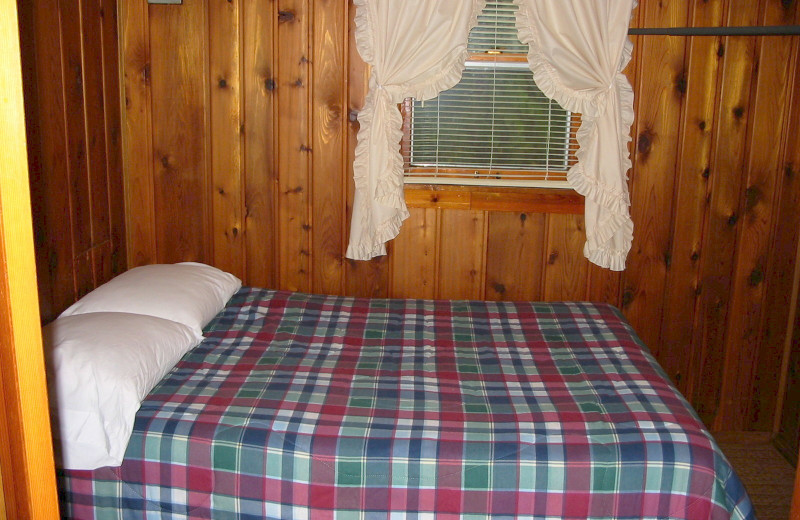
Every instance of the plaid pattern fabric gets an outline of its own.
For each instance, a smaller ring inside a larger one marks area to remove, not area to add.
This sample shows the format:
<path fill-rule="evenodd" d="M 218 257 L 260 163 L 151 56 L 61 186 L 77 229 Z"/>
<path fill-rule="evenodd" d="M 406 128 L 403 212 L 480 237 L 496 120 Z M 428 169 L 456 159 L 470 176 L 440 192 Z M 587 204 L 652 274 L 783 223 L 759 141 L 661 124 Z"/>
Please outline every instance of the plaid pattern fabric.
<path fill-rule="evenodd" d="M 521 303 L 364 299 L 311 295 L 244 288 L 207 328 L 206 341 L 187 354 L 142 404 L 122 467 L 60 473 L 63 515 L 74 518 L 365 519 L 460 519 L 755 518 L 742 485 L 700 421 L 614 307 L 585 303 Z"/>

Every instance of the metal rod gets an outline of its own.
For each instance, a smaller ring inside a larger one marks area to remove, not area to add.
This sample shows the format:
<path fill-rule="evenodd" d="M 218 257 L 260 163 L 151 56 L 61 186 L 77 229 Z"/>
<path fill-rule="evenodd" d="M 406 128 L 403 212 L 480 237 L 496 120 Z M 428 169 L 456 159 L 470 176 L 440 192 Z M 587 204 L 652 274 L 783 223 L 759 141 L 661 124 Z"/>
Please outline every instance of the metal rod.
<path fill-rule="evenodd" d="M 686 27 L 664 28 L 633 28 L 629 30 L 629 35 L 658 35 L 681 36 L 766 36 L 789 35 L 800 35 L 800 25 L 782 25 L 778 26 L 746 26 L 724 27 Z"/>

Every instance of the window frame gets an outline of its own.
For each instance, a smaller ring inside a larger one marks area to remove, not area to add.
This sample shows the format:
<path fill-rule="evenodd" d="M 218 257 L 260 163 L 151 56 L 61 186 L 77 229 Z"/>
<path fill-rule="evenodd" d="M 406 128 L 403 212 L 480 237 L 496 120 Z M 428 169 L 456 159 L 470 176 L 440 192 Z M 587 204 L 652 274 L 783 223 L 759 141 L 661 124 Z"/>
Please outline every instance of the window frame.
<path fill-rule="evenodd" d="M 434 191 L 438 193 L 449 190 L 458 193 L 468 192 L 483 193 L 518 193 L 530 190 L 541 190 L 574 191 L 566 180 L 513 181 L 513 175 L 548 174 L 545 169 L 527 170 L 518 170 L 506 168 L 493 168 L 423 167 L 414 167 L 412 171 L 422 173 L 431 172 L 431 177 L 408 178 L 404 175 L 411 168 L 410 164 L 412 140 L 413 98 L 407 98 L 398 105 L 403 121 L 403 135 L 400 145 L 400 151 L 403 158 L 404 181 L 407 191 L 411 190 Z M 528 64 L 527 55 L 518 53 L 491 52 L 473 53 L 468 56 L 466 62 L 492 62 L 497 63 L 508 62 Z M 569 136 L 567 163 L 567 172 L 577 161 L 574 151 L 578 148 L 576 137 L 577 129 L 580 125 L 580 114 L 570 113 Z M 484 176 L 499 175 L 512 177 L 502 184 L 492 184 L 478 179 L 471 181 L 467 176 L 478 171 Z M 531 201 L 540 201 L 544 199 L 537 192 L 528 197 Z M 532 207 L 539 207 L 539 203 L 533 203 Z M 453 175 L 448 180 L 448 173 Z M 432 190 L 433 186 L 440 189 Z M 570 209 L 569 213 L 577 212 Z"/>

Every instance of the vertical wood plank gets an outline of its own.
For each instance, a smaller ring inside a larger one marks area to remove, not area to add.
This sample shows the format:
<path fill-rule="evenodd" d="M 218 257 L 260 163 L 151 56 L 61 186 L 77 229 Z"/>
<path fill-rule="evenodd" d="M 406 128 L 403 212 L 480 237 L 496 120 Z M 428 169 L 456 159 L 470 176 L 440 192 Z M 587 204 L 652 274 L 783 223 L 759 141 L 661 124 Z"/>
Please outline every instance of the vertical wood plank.
<path fill-rule="evenodd" d="M 3 475 L 3 490 L 14 487 L 7 503 L 14 508 L 8 511 L 10 518 L 58 518 L 58 505 L 51 431 L 47 411 L 47 393 L 36 287 L 36 274 L 27 160 L 25 120 L 17 14 L 17 3 L 12 0 L 0 0 L 0 61 L 0 154 L 0 382 L 2 386 L 0 408 L 0 429 L 8 442 L 0 446 L 0 463 Z"/>
<path fill-rule="evenodd" d="M 347 3 L 340 0 L 319 0 L 314 2 L 313 37 L 313 87 L 311 116 L 313 129 L 312 134 L 313 227 L 312 234 L 313 268 L 313 290 L 318 293 L 341 294 L 343 290 L 343 256 L 346 245 L 343 224 L 346 212 L 344 203 L 345 193 L 345 177 L 342 158 L 346 141 L 347 123 L 347 74 L 346 63 L 348 24 Z"/>
<path fill-rule="evenodd" d="M 241 165 L 241 129 L 240 102 L 242 98 L 239 70 L 240 60 L 240 11 L 240 0 L 232 0 L 225 2 L 212 1 L 208 5 L 209 29 L 209 87 L 210 91 L 212 208 L 213 222 L 213 261 L 215 266 L 240 277 L 244 277 L 244 256 L 243 189 Z"/>
<path fill-rule="evenodd" d="M 754 79 L 748 140 L 747 176 L 744 186 L 744 203 L 741 214 L 731 306 L 731 317 L 726 335 L 726 355 L 722 391 L 724 398 L 717 422 L 718 427 L 737 431 L 745 428 L 749 411 L 755 361 L 762 346 L 755 343 L 759 336 L 765 287 L 764 276 L 770 257 L 770 243 L 772 236 L 773 210 L 781 174 L 783 134 L 790 98 L 788 79 L 792 76 L 792 43 L 790 39 L 768 40 L 762 37 L 757 39 L 757 75 Z M 765 23 L 771 24 L 777 21 L 764 17 Z"/>
<path fill-rule="evenodd" d="M 542 299 L 543 266 L 547 215 L 539 213 L 527 213 L 495 212 L 488 215 L 488 227 L 485 296 L 491 300 L 504 300 L 515 301 L 532 300 L 537 301 Z"/>
<path fill-rule="evenodd" d="M 484 299 L 484 281 L 482 277 L 484 266 L 486 212 L 466 210 L 451 210 L 442 212 L 441 221 L 441 228 L 448 231 L 440 233 L 437 299 Z"/>
<path fill-rule="evenodd" d="M 26 78 L 26 127 L 30 150 L 31 195 L 34 208 L 33 213 L 42 319 L 46 321 L 52 320 L 75 300 L 70 204 L 67 195 L 70 189 L 66 157 L 67 151 L 64 92 L 62 86 L 62 66 L 60 18 L 57 0 L 44 0 L 40 9 L 29 3 L 20 3 L 23 27 L 23 38 L 33 38 L 32 44 L 24 49 L 24 59 L 35 68 L 24 67 L 33 73 Z"/>
<path fill-rule="evenodd" d="M 725 333 L 729 312 L 729 303 L 736 251 L 744 171 L 746 163 L 747 139 L 747 127 L 750 110 L 750 93 L 755 54 L 754 38 L 726 37 L 724 43 L 724 60 L 718 89 L 720 97 L 710 172 L 711 201 L 704 230 L 703 255 L 701 259 L 701 295 L 694 329 L 692 371 L 693 404 L 706 424 L 713 425 L 722 397 L 721 390 L 725 353 Z M 759 5 L 741 0 L 731 0 L 727 24 L 732 25 L 756 25 L 758 21 Z"/>
<path fill-rule="evenodd" d="M 647 73 L 640 74 L 636 94 L 640 98 L 635 126 L 635 169 L 631 177 L 631 215 L 635 225 L 634 240 L 628 259 L 628 267 L 623 276 L 623 304 L 625 313 L 644 341 L 658 357 L 660 319 L 663 311 L 663 300 L 671 238 L 671 225 L 675 166 L 682 105 L 686 82 L 684 67 L 686 44 L 685 38 L 660 36 L 639 38 L 638 66 L 647 67 Z M 639 6 L 644 25 L 655 27 L 684 26 L 688 18 L 688 6 L 686 2 L 649 2 Z"/>
<path fill-rule="evenodd" d="M 311 288 L 311 253 L 309 207 L 311 198 L 309 176 L 309 166 L 311 150 L 309 123 L 309 108 L 311 81 L 309 28 L 311 9 L 308 0 L 278 0 L 278 40 L 280 47 L 278 54 L 278 98 L 277 113 L 280 144 L 278 149 L 279 195 L 279 215 L 280 287 L 288 290 L 308 292 Z"/>
<path fill-rule="evenodd" d="M 87 145 L 86 109 L 83 90 L 84 78 L 82 48 L 82 26 L 80 9 L 73 9 L 64 4 L 60 4 L 60 10 L 62 34 L 62 66 L 63 82 L 66 110 L 67 156 L 69 187 L 70 216 L 72 233 L 72 254 L 75 259 L 74 268 L 75 290 L 78 298 L 94 287 L 91 261 L 87 261 L 86 254 L 92 246 L 92 228 L 91 199 Z"/>
<path fill-rule="evenodd" d="M 348 148 L 347 165 L 347 209 L 346 220 L 348 232 L 352 216 L 352 212 L 354 192 L 353 171 L 353 163 L 358 131 L 360 127 L 356 116 L 363 106 L 368 88 L 369 69 L 358 53 L 355 42 L 355 25 L 354 21 L 356 10 L 352 0 L 348 0 L 349 9 L 348 42 L 349 49 L 348 58 L 349 83 L 348 96 L 348 119 L 349 123 L 347 131 Z M 383 297 L 388 296 L 389 286 L 389 272 L 390 264 L 387 257 L 380 257 L 367 261 L 359 261 L 347 260 L 345 264 L 345 291 L 347 295 Z M 388 250 L 392 249 L 393 245 L 389 243 Z"/>
<path fill-rule="evenodd" d="M 117 2 L 113 0 L 100 0 L 102 55 L 103 92 L 106 156 L 106 181 L 108 185 L 110 233 L 111 242 L 110 265 L 111 276 L 121 273 L 127 268 L 127 243 L 125 231 L 125 201 L 121 135 L 120 64 L 118 45 L 118 33 Z M 97 282 L 102 283 L 108 280 L 104 277 Z"/>
<path fill-rule="evenodd" d="M 584 217 L 580 215 L 558 214 L 550 214 L 548 220 L 547 245 L 545 263 L 544 297 L 545 301 L 577 300 L 581 301 L 586 299 L 587 289 L 586 283 L 589 263 L 583 254 L 583 248 L 585 237 Z"/>
<path fill-rule="evenodd" d="M 685 395 L 689 393 L 689 368 L 695 312 L 699 294 L 699 266 L 702 253 L 703 224 L 708 207 L 711 144 L 715 125 L 716 98 L 722 38 L 708 37 L 692 37 L 688 39 L 686 74 L 686 92 L 681 121 L 675 192 L 673 235 L 665 287 L 663 318 L 661 322 L 660 361 L 666 372 Z M 694 2 L 691 16 L 692 26 L 720 26 L 723 21 L 723 0 L 715 0 L 710 2 Z"/>
<path fill-rule="evenodd" d="M 244 33 L 242 59 L 244 63 L 244 100 L 245 138 L 244 149 L 245 205 L 246 279 L 249 284 L 262 287 L 277 287 L 276 261 L 278 253 L 278 236 L 276 232 L 275 199 L 277 193 L 275 111 L 275 97 L 278 86 L 275 74 L 274 47 L 276 38 L 277 6 L 274 2 L 265 2 L 258 0 L 243 0 Z"/>
<path fill-rule="evenodd" d="M 105 127 L 102 123 L 105 118 L 103 75 L 102 23 L 103 19 L 102 7 L 99 0 L 80 2 L 81 16 L 83 91 L 86 123 L 87 164 L 89 175 L 90 219 L 92 258 L 92 289 L 107 278 L 102 262 L 102 256 L 94 257 L 95 246 L 108 242 L 111 236 L 110 223 L 109 193 L 107 168 Z"/>
<path fill-rule="evenodd" d="M 772 239 L 770 261 L 765 274 L 766 288 L 758 357 L 754 363 L 755 373 L 749 416 L 752 429 L 769 431 L 775 414 L 781 412 L 777 408 L 776 397 L 784 389 L 780 387 L 775 388 L 781 379 L 775 376 L 781 372 L 786 336 L 791 336 L 791 325 L 787 326 L 792 301 L 793 275 L 798 260 L 796 255 L 800 225 L 800 37 L 793 37 L 793 51 L 794 77 L 787 80 L 793 97 L 784 136 L 787 140 L 778 174 L 781 179 L 780 198 L 775 204 L 775 225 Z"/>
<path fill-rule="evenodd" d="M 126 227 L 128 262 L 130 267 L 153 263 L 157 261 L 153 163 L 154 154 L 152 136 L 151 103 L 152 93 L 151 82 L 150 29 L 148 5 L 143 2 L 119 2 L 123 76 L 124 102 L 122 136 L 123 162 L 125 179 Z"/>
<path fill-rule="evenodd" d="M 152 80 L 152 113 L 160 115 L 159 124 L 153 126 L 155 210 L 158 262 L 167 263 L 182 261 L 210 261 L 206 256 L 207 245 L 212 236 L 208 226 L 208 195 L 209 191 L 205 140 L 206 124 L 205 78 L 197 72 L 206 70 L 205 64 L 207 43 L 205 5 L 202 0 L 184 0 L 182 5 L 150 5 L 150 36 L 152 42 L 159 42 L 151 46 Z"/>
<path fill-rule="evenodd" d="M 392 258 L 392 273 L 391 298 L 426 298 L 431 299 L 436 297 L 437 226 L 438 211 L 433 208 L 410 208 L 410 217 L 405 221 L 400 233 L 394 242 L 394 250 Z"/>

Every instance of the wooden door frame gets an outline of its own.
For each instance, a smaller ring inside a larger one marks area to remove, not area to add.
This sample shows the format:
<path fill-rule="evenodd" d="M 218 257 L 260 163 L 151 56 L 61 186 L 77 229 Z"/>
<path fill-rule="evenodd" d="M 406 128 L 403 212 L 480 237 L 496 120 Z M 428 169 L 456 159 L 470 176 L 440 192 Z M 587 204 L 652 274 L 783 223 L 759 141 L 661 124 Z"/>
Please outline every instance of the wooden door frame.
<path fill-rule="evenodd" d="M 0 470 L 2 474 L 3 514 L 8 518 L 29 518 L 42 519 L 59 518 L 51 432 L 49 419 L 41 333 L 31 214 L 17 11 L 16 0 L 0 0 L 0 33 L 7 36 L 0 39 L 0 141 L 3 145 L 0 149 L 0 431 Z"/>

